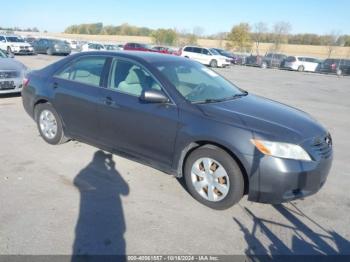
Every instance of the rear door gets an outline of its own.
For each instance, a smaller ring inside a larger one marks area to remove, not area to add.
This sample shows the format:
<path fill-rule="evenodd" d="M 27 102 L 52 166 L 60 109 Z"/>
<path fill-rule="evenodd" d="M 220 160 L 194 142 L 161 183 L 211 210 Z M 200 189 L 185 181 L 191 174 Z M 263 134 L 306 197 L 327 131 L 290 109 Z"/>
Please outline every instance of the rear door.
<path fill-rule="evenodd" d="M 132 61 L 119 59 L 116 59 L 112 62 L 108 84 L 108 88 L 101 89 L 98 110 L 98 116 L 101 128 L 100 139 L 104 145 L 113 147 L 114 149 L 137 156 L 143 159 L 160 162 L 164 165 L 169 166 L 172 162 L 172 158 L 178 126 L 178 111 L 177 106 L 173 103 L 161 104 L 144 102 L 139 99 L 142 91 L 149 89 L 163 90 L 158 81 L 142 66 Z"/>
<path fill-rule="evenodd" d="M 99 131 L 97 113 L 97 103 L 99 102 L 100 86 L 102 85 L 104 73 L 107 65 L 107 57 L 103 56 L 84 56 L 83 58 L 79 58 L 63 68 L 54 76 L 51 88 L 54 88 L 54 95 L 53 104 L 54 106 L 61 116 L 65 126 L 70 134 L 71 134 L 75 137 L 91 140 L 95 140 Z"/>

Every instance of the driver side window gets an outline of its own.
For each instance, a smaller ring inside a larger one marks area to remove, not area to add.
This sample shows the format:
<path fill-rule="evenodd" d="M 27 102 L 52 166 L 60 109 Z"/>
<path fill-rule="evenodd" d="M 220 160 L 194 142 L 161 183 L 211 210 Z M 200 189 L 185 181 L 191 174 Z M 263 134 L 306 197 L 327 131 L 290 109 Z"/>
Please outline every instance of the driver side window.
<path fill-rule="evenodd" d="M 152 89 L 157 90 L 161 90 L 159 83 L 145 70 L 140 66 L 136 64 L 129 62 L 115 59 L 112 64 L 111 69 L 109 80 L 108 88 L 116 91 L 139 97 L 142 95 L 142 91 Z"/>

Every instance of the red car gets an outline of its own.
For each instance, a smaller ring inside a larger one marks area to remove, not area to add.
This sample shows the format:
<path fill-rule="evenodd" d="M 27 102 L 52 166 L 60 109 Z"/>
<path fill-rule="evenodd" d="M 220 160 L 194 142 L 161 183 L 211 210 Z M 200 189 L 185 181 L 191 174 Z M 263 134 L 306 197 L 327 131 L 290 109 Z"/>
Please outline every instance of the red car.
<path fill-rule="evenodd" d="M 156 52 L 156 50 L 151 50 L 153 49 L 149 46 L 145 44 L 135 43 L 127 43 L 126 45 L 125 43 L 124 50 L 135 51 L 141 51 L 152 52 Z"/>

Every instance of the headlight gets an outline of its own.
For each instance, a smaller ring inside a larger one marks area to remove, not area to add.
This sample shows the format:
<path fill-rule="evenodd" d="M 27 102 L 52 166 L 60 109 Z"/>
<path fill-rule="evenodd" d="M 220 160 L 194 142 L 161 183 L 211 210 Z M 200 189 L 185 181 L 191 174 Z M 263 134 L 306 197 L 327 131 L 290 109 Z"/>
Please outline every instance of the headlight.
<path fill-rule="evenodd" d="M 266 155 L 267 155 L 280 158 L 292 159 L 297 160 L 310 161 L 312 160 L 310 156 L 301 146 L 293 144 L 277 142 L 265 141 L 263 140 L 251 139 L 251 141 L 260 152 Z"/>

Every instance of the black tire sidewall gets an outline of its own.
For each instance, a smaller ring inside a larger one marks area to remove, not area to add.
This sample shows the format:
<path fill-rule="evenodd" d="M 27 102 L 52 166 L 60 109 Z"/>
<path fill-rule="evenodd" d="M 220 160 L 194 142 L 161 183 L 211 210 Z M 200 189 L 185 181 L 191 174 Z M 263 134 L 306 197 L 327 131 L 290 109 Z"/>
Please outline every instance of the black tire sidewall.
<path fill-rule="evenodd" d="M 243 196 L 244 192 L 244 181 L 242 172 L 239 166 L 235 160 L 224 150 L 215 146 L 208 145 L 199 148 L 193 151 L 188 157 L 185 164 L 184 171 L 184 176 L 187 188 L 189 192 L 196 200 L 205 205 L 213 209 L 221 210 L 226 209 L 232 206 L 240 201 Z M 228 175 L 230 182 L 230 186 L 228 195 L 222 200 L 218 202 L 212 202 L 205 199 L 197 193 L 195 189 L 192 184 L 191 176 L 191 172 L 192 166 L 194 162 L 203 157 L 209 157 L 219 162 L 225 169 Z"/>
<path fill-rule="evenodd" d="M 58 114 L 51 104 L 46 103 L 44 104 L 38 104 L 35 108 L 35 117 L 37 125 L 37 127 L 41 136 L 46 142 L 50 144 L 55 145 L 63 143 L 65 136 L 64 138 L 64 133 L 63 129 L 62 122 Z M 47 110 L 51 112 L 54 116 L 56 120 L 57 126 L 57 132 L 56 136 L 52 139 L 48 139 L 42 132 L 41 130 L 39 120 L 40 122 L 40 115 L 43 110 Z"/>
<path fill-rule="evenodd" d="M 218 66 L 218 65 L 216 60 L 213 60 L 210 62 L 210 66 L 213 68 L 217 68 Z"/>

